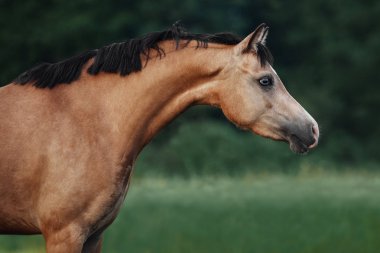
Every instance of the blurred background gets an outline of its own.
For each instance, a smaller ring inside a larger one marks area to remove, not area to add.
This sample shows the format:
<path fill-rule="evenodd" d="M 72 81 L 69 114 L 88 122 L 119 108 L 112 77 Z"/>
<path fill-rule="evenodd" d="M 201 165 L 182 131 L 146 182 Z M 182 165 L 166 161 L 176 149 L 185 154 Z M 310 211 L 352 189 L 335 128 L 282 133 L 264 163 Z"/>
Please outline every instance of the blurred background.
<path fill-rule="evenodd" d="M 235 0 L 227 1 L 203 0 L 118 1 L 86 0 L 68 1 L 56 0 L 20 1 L 0 0 L 0 84 L 7 85 L 21 72 L 41 62 L 55 62 L 84 51 L 170 27 L 175 21 L 180 20 L 189 31 L 210 33 L 228 31 L 247 36 L 259 23 L 266 22 L 271 28 L 267 43 L 275 58 L 274 67 L 290 92 L 320 124 L 321 136 L 319 147 L 305 156 L 294 155 L 285 144 L 272 141 L 238 130 L 226 120 L 220 111 L 202 106 L 191 108 L 164 129 L 140 155 L 125 204 L 118 218 L 105 233 L 104 252 L 337 252 L 377 252 L 380 247 L 380 154 L 379 150 L 380 132 L 380 85 L 379 81 L 380 51 L 380 2 L 372 0 L 361 1 L 351 0 L 342 1 L 320 0 Z M 0 236 L 0 252 L 44 252 L 43 242 L 40 236 Z"/>

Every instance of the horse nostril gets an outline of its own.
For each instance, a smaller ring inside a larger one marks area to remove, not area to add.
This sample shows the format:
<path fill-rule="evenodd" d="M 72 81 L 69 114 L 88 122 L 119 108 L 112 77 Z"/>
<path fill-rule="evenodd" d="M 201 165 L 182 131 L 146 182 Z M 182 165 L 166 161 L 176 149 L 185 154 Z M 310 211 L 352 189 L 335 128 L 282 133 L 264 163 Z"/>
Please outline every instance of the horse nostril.
<path fill-rule="evenodd" d="M 313 124 L 312 127 L 312 132 L 314 140 L 314 143 L 309 146 L 309 148 L 315 148 L 313 147 L 317 146 L 319 137 L 319 130 L 318 126 Z"/>

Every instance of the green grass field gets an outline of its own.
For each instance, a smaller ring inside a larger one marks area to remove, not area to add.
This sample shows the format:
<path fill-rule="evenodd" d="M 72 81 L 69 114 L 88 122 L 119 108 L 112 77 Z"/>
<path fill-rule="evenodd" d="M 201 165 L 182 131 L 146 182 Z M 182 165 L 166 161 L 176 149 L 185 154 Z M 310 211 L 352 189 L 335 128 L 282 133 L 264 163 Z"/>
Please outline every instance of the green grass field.
<path fill-rule="evenodd" d="M 133 180 L 125 205 L 114 224 L 108 229 L 105 235 L 104 252 L 119 252 L 146 253 L 150 252 L 177 253 L 195 252 L 199 253 L 222 252 L 299 253 L 319 252 L 324 253 L 360 253 L 379 252 L 380 246 L 380 174 L 343 174 L 329 175 L 323 174 L 301 174 L 297 176 L 275 175 L 256 175 L 233 178 L 226 177 L 182 179 L 174 178 L 137 178 Z M 0 252 L 21 252 L 25 253 L 44 252 L 42 238 L 31 236 L 0 236 Z"/>

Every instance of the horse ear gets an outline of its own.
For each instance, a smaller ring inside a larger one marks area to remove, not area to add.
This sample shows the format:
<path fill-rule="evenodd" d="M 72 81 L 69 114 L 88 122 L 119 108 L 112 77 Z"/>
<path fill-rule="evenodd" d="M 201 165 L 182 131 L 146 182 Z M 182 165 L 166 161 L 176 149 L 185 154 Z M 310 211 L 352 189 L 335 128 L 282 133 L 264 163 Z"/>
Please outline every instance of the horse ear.
<path fill-rule="evenodd" d="M 238 50 L 241 52 L 245 53 L 253 50 L 257 52 L 257 44 L 260 44 L 265 45 L 267 36 L 268 36 L 269 28 L 265 23 L 262 23 L 250 34 L 237 45 Z"/>

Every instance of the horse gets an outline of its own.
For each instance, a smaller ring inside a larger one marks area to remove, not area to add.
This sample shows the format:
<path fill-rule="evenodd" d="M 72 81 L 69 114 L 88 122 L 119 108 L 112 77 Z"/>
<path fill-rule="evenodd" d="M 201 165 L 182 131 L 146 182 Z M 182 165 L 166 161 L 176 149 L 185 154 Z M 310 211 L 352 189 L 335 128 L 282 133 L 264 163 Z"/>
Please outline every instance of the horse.
<path fill-rule="evenodd" d="M 171 28 L 93 50 L 88 51 L 57 63 L 43 63 L 21 74 L 13 81 L 0 89 L 0 234 L 43 234 L 47 253 L 90 253 L 101 252 L 103 232 L 114 220 L 126 196 L 134 164 L 139 153 L 161 129 L 189 106 L 202 104 L 220 108 L 228 120 L 237 126 L 267 138 L 288 142 L 292 151 L 302 154 L 317 146 L 319 135 L 318 124 L 300 104 L 289 94 L 272 66 L 273 56 L 265 44 L 269 29 L 265 24 L 259 25 L 253 32 L 243 39 L 231 33 L 205 34 L 187 32 L 180 24 L 174 24 Z"/>

